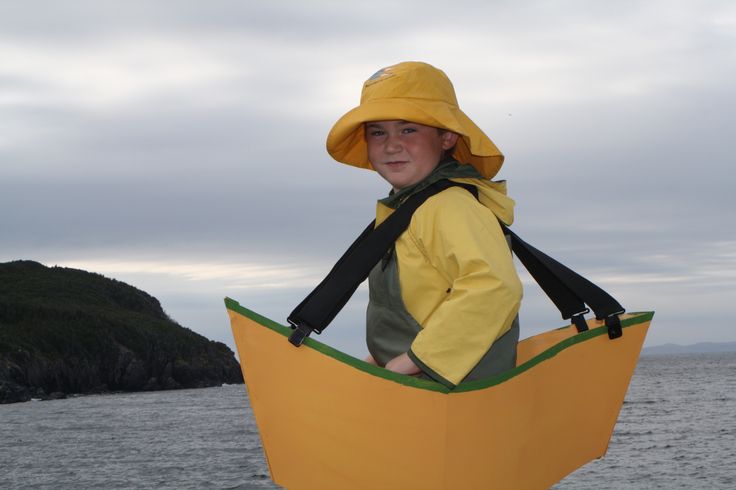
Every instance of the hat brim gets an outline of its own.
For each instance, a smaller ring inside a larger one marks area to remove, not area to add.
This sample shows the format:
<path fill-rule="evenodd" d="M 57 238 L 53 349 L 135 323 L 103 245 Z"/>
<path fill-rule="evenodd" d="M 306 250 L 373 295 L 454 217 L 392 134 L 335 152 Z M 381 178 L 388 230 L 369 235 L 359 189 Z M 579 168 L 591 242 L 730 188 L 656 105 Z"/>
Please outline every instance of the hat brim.
<path fill-rule="evenodd" d="M 503 163 L 504 156 L 487 135 L 468 117 L 457 107 L 442 102 L 423 99 L 380 99 L 382 100 L 367 101 L 349 111 L 335 123 L 327 138 L 327 150 L 334 159 L 340 162 L 362 168 L 373 169 L 368 159 L 367 144 L 365 138 L 364 123 L 370 121 L 395 120 L 404 120 L 448 130 L 460 135 L 452 156 L 461 163 L 468 163 L 477 169 L 481 175 L 489 179 L 496 175 Z"/>

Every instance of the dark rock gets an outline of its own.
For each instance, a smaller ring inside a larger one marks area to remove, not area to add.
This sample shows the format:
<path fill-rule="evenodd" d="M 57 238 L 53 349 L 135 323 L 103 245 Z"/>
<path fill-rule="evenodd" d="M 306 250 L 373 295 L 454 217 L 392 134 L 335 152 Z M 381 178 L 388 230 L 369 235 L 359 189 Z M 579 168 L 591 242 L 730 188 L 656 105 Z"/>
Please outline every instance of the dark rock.
<path fill-rule="evenodd" d="M 152 377 L 147 380 L 146 384 L 142 387 L 142 391 L 153 391 L 160 390 L 160 385 L 158 380 L 156 377 Z"/>
<path fill-rule="evenodd" d="M 0 380 L 0 403 L 12 403 L 29 401 L 32 397 L 32 391 L 30 388 L 2 380 Z"/>
<path fill-rule="evenodd" d="M 160 386 L 161 389 L 169 390 L 173 389 L 177 389 L 182 387 L 183 386 L 174 379 L 170 377 L 164 379 Z M 190 386 L 186 386 L 190 388 L 196 387 L 196 386 L 188 385 Z"/>

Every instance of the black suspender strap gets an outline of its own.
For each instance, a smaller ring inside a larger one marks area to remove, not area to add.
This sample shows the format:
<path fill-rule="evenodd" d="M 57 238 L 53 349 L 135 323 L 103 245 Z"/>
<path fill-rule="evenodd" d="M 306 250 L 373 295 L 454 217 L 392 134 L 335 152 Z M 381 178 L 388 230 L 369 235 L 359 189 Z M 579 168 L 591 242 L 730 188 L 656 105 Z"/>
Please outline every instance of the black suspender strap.
<path fill-rule="evenodd" d="M 357 288 L 368 276 L 371 270 L 391 248 L 400 235 L 405 231 L 416 209 L 430 197 L 450 187 L 461 186 L 478 198 L 477 187 L 446 180 L 441 180 L 411 196 L 377 227 L 372 221 L 338 261 L 325 278 L 289 315 L 288 321 L 294 330 L 288 340 L 297 347 L 313 332 L 321 333 L 329 324 L 353 294 Z M 583 315 L 589 311 L 586 304 L 592 308 L 598 319 L 605 319 L 610 339 L 621 337 L 621 327 L 618 315 L 625 311 L 614 298 L 594 284 L 560 263 L 525 242 L 502 223 L 503 232 L 511 239 L 512 250 L 561 312 L 563 319 L 571 319 L 580 332 L 588 329 Z"/>
<path fill-rule="evenodd" d="M 511 238 L 513 251 L 536 281 L 561 312 L 563 319 L 571 319 L 579 331 L 588 330 L 583 315 L 589 311 L 586 304 L 592 308 L 598 320 L 604 319 L 608 330 L 609 338 L 613 339 L 621 336 L 622 332 L 618 316 L 625 311 L 618 301 L 605 291 L 593 283 L 547 255 L 525 242 L 507 227 L 502 224 L 503 231 Z"/>
<path fill-rule="evenodd" d="M 353 294 L 357 288 L 368 276 L 371 270 L 393 245 L 398 238 L 406 229 L 416 209 L 428 198 L 456 184 L 448 180 L 440 180 L 406 199 L 389 217 L 375 228 L 375 221 L 370 224 L 342 256 L 325 278 L 292 312 L 287 319 L 294 330 L 289 338 L 290 342 L 298 346 L 313 332 L 321 333 L 329 324 Z"/>

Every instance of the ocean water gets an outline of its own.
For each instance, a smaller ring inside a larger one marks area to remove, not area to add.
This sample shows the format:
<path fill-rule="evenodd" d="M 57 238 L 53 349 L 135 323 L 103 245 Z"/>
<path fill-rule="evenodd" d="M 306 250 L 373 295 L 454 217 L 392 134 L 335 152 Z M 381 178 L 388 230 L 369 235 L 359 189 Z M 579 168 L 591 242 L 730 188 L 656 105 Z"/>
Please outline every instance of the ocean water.
<path fill-rule="evenodd" d="M 74 489 L 95 488 L 248 489 L 277 488 L 269 478 L 256 427 L 248 403 L 244 385 L 206 389 L 78 397 L 52 401 L 0 405 L 0 489 Z M 688 355 L 653 356 L 641 357 L 606 456 L 585 466 L 555 486 L 555 490 L 582 489 L 736 489 L 736 353 Z"/>

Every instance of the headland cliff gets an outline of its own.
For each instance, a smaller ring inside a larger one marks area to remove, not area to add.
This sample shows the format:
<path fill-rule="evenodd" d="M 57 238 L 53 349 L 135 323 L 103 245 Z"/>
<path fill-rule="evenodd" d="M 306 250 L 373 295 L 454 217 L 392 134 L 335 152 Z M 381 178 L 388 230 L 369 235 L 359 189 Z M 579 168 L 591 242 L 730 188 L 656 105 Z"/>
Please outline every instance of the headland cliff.
<path fill-rule="evenodd" d="M 180 325 L 167 316 L 157 299 L 143 291 L 122 282 L 82 270 L 58 267 L 48 267 L 33 261 L 0 262 L 0 403 L 64 397 L 69 394 L 83 394 L 122 391 L 140 391 L 217 386 L 226 383 L 243 383 L 242 374 L 233 352 L 223 343 L 212 341 Z"/>

